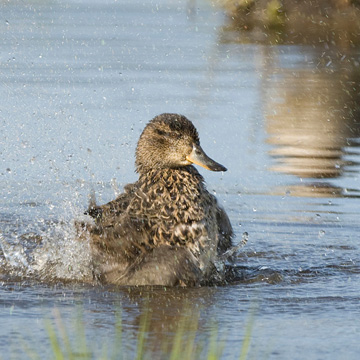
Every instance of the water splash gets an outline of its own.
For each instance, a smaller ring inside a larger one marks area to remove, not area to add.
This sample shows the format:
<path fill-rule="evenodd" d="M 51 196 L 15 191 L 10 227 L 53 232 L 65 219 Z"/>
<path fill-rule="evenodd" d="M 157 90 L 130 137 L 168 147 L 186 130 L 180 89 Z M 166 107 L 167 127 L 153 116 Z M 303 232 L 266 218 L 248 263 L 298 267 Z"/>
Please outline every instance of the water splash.
<path fill-rule="evenodd" d="M 236 265 L 234 265 L 234 261 L 235 257 L 239 254 L 241 249 L 245 246 L 248 240 L 248 233 L 244 232 L 241 240 L 238 244 L 231 247 L 224 253 L 217 257 L 216 261 L 214 261 L 214 266 L 216 270 L 213 276 L 213 282 L 218 284 L 229 283 L 242 279 L 243 279 L 243 274 L 241 270 L 239 272 Z"/>
<path fill-rule="evenodd" d="M 62 281 L 77 281 L 88 282 L 92 281 L 93 276 L 92 259 L 89 243 L 88 241 L 80 241 L 76 232 L 75 226 L 72 221 L 71 223 L 60 223 L 49 229 L 48 233 L 43 238 L 43 244 L 34 251 L 33 256 L 33 260 L 31 264 L 31 275 L 42 280 L 51 281 L 61 280 Z"/>
<path fill-rule="evenodd" d="M 35 223 L 29 224 L 26 228 L 32 228 L 33 231 L 18 234 L 15 227 L 5 235 L 0 233 L 0 275 L 7 278 L 28 279 L 50 282 L 57 281 L 72 281 L 91 282 L 93 278 L 93 274 L 92 259 L 89 242 L 85 240 L 80 241 L 75 227 L 74 221 L 66 221 L 64 220 L 56 222 L 39 219 Z M 87 220 L 78 216 L 73 217 L 85 221 Z M 74 209 L 71 209 L 70 213 L 75 213 Z"/>
<path fill-rule="evenodd" d="M 226 261 L 230 259 L 240 252 L 240 251 L 246 244 L 248 240 L 248 233 L 246 232 L 244 232 L 242 236 L 242 240 L 237 245 L 233 246 L 218 258 L 222 261 Z"/>

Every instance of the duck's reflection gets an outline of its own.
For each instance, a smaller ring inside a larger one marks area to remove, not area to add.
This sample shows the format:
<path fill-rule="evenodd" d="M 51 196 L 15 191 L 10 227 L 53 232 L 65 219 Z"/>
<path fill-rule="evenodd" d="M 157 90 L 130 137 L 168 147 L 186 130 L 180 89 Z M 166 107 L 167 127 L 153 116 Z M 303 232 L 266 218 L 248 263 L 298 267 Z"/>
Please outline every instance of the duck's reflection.
<path fill-rule="evenodd" d="M 271 166 L 272 171 L 295 175 L 300 178 L 322 179 L 321 183 L 313 181 L 309 183 L 287 187 L 286 192 L 299 196 L 325 196 L 336 197 L 345 195 L 343 189 L 331 186 L 325 179 L 336 178 L 351 172 L 354 165 L 358 165 L 351 153 L 351 147 L 359 146 L 358 142 L 353 140 L 360 137 L 360 71 L 356 61 L 345 55 L 340 56 L 335 53 L 330 53 L 324 56 L 324 52 L 313 51 L 313 58 L 308 60 L 303 68 L 286 68 L 278 63 L 276 54 L 280 49 L 271 49 L 272 54 L 266 54 L 264 67 L 265 74 L 263 87 L 264 91 L 266 127 L 268 135 L 267 142 L 274 146 L 269 154 L 275 158 L 275 165 Z"/>
<path fill-rule="evenodd" d="M 177 336 L 180 336 L 182 343 L 186 346 L 194 340 L 196 334 L 207 334 L 212 331 L 211 328 L 216 326 L 215 321 L 212 325 L 205 315 L 214 305 L 214 301 L 219 291 L 216 287 L 188 288 L 179 288 L 175 287 L 171 288 L 151 287 L 129 287 L 124 289 L 124 296 L 122 300 L 122 323 L 125 332 L 129 330 L 136 330 L 137 337 L 139 340 L 139 331 L 146 334 L 146 351 L 150 357 L 162 359 L 164 354 L 169 354 L 173 349 Z M 126 334 L 127 338 L 130 334 Z"/>

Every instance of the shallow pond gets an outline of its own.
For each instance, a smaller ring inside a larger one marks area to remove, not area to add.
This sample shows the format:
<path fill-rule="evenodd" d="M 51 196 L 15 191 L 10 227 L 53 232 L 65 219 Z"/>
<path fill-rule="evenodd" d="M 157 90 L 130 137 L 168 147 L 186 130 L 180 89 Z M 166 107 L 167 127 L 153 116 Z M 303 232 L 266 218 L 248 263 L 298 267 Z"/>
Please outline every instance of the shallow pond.
<path fill-rule="evenodd" d="M 316 46 L 284 45 L 273 46 L 231 39 L 223 30 L 224 17 L 221 11 L 205 2 L 164 1 L 94 1 L 67 1 L 1 2 L 0 103 L 0 182 L 1 186 L 0 209 L 0 319 L 0 358 L 23 358 L 28 347 L 45 356 L 51 357 L 46 320 L 65 323 L 69 335 L 76 333 L 79 312 L 95 358 L 107 351 L 106 343 L 111 343 L 121 309 L 124 350 L 130 358 L 134 357 L 141 319 L 144 313 L 151 312 L 145 349 L 156 358 L 164 355 L 163 339 L 171 342 L 181 319 L 197 319 L 197 336 L 207 341 L 217 330 L 223 359 L 238 358 L 248 327 L 252 323 L 249 359 L 357 359 L 360 330 L 359 204 L 360 188 L 360 50 L 353 47 L 333 48 L 325 42 Z M 238 242 L 246 231 L 250 238 L 236 261 L 244 273 L 244 280 L 224 287 L 185 289 L 166 289 L 95 287 L 81 285 L 81 278 L 88 271 L 86 251 L 74 241 L 73 219 L 80 217 L 94 190 L 99 204 L 113 199 L 126 183 L 134 181 L 134 150 L 139 135 L 147 121 L 162 112 L 182 113 L 191 119 L 199 130 L 202 146 L 208 154 L 229 169 L 227 173 L 211 173 L 201 169 L 210 190 L 214 192 L 230 216 Z M 31 280 L 31 273 L 42 272 L 44 263 L 51 263 L 56 276 L 80 280 L 77 284 L 50 284 Z M 48 242 L 37 247 L 39 235 Z"/>

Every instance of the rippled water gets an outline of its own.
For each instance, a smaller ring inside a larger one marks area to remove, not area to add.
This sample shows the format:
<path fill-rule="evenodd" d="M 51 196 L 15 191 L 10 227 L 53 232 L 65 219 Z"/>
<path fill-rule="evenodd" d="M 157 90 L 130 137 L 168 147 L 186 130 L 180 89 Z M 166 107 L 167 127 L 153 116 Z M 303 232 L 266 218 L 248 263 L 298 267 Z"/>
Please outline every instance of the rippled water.
<path fill-rule="evenodd" d="M 199 332 L 206 340 L 215 326 L 225 339 L 224 359 L 237 358 L 251 312 L 255 313 L 249 357 L 276 359 L 358 359 L 360 280 L 359 254 L 360 90 L 360 50 L 352 47 L 334 48 L 324 42 L 316 46 L 289 45 L 275 46 L 230 40 L 223 32 L 224 18 L 220 10 L 202 2 L 164 1 L 156 3 L 131 1 L 93 1 L 87 2 L 1 2 L 0 103 L 0 180 L 2 191 L 0 202 L 0 274 L 1 358 L 21 357 L 25 350 L 18 343 L 33 344 L 42 351 L 49 351 L 43 319 L 52 318 L 57 309 L 70 329 L 74 328 L 80 303 L 89 340 L 101 355 L 104 340 L 113 336 L 116 313 L 121 308 L 127 352 L 134 354 L 141 314 L 148 308 L 153 313 L 147 348 L 159 357 L 159 342 L 165 338 L 171 339 L 181 314 L 186 318 L 199 317 Z M 213 191 L 227 210 L 235 230 L 237 242 L 246 231 L 250 239 L 236 261 L 244 276 L 244 281 L 218 288 L 182 289 L 136 289 L 82 286 L 81 279 L 87 276 L 89 260 L 86 245 L 75 242 L 72 220 L 81 216 L 88 203 L 89 194 L 94 190 L 99 204 L 111 200 L 125 184 L 136 179 L 133 155 L 137 139 L 147 121 L 161 112 L 179 112 L 192 119 L 199 131 L 203 149 L 230 170 L 223 174 L 201 171 Z M 38 280 L 50 271 L 56 277 L 80 280 L 78 284 L 51 284 Z"/>

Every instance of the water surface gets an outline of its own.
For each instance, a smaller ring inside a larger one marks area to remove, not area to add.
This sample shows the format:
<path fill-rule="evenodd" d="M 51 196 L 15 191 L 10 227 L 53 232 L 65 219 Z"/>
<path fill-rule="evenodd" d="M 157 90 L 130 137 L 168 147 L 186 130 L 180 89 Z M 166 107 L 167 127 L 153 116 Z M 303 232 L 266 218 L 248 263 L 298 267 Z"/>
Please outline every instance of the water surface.
<path fill-rule="evenodd" d="M 75 333 L 79 305 L 85 324 L 88 343 L 94 344 L 96 356 L 100 356 L 106 338 L 111 345 L 117 313 L 121 308 L 126 350 L 131 358 L 134 354 L 141 315 L 150 308 L 152 314 L 147 349 L 160 357 L 159 341 L 172 337 L 180 318 L 199 318 L 199 336 L 207 340 L 215 326 L 225 339 L 224 359 L 238 358 L 251 312 L 255 314 L 249 357 L 276 359 L 357 359 L 359 329 L 359 232 L 360 110 L 359 105 L 360 51 L 355 48 L 333 48 L 325 42 L 317 46 L 293 45 L 272 46 L 253 42 L 224 41 L 223 26 L 225 20 L 220 10 L 202 2 L 169 1 L 153 2 L 95 0 L 88 2 L 1 2 L 0 103 L 0 179 L 2 194 L 0 201 L 1 278 L 0 297 L 0 352 L 3 359 L 25 356 L 19 342 L 32 345 L 41 352 L 50 352 L 43 319 L 55 319 L 58 310 L 69 331 Z M 113 199 L 126 183 L 134 181 L 134 151 L 138 137 L 147 121 L 161 112 L 179 112 L 190 118 L 199 130 L 202 146 L 207 153 L 230 170 L 222 174 L 199 170 L 230 216 L 238 242 L 246 231 L 250 240 L 238 256 L 237 264 L 243 271 L 245 280 L 224 287 L 191 289 L 137 289 L 84 286 L 80 281 L 89 272 L 86 246 L 75 242 L 72 220 L 81 217 L 93 189 L 100 204 Z M 48 263 L 55 277 L 80 280 L 75 284 L 32 281 L 32 275 L 48 271 Z"/>

